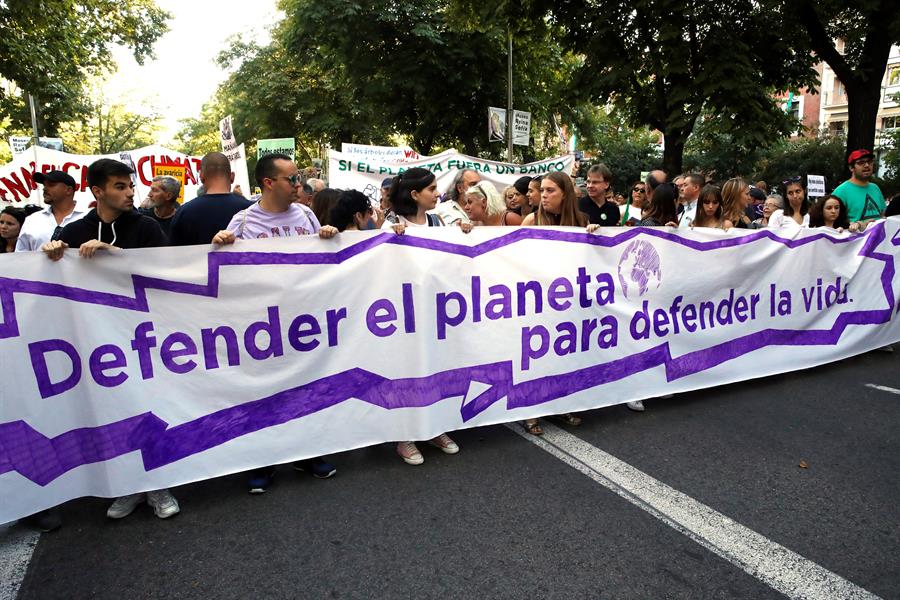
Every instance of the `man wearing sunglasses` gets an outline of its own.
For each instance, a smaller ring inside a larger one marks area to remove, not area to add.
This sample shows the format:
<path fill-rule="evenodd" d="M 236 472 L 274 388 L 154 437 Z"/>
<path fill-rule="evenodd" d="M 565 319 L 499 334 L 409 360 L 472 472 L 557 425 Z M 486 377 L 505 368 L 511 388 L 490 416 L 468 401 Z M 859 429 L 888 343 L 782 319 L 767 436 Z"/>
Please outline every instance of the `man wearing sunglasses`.
<path fill-rule="evenodd" d="M 74 197 L 76 183 L 73 177 L 63 171 L 56 170 L 45 173 L 35 173 L 33 178 L 36 183 L 43 184 L 43 198 L 47 207 L 40 211 L 31 215 L 24 221 L 16 245 L 16 251 L 31 251 L 38 250 L 47 242 L 58 239 L 63 227 L 82 218 L 86 211 L 77 209 Z"/>
<path fill-rule="evenodd" d="M 882 217 L 886 207 L 885 200 L 879 187 L 871 181 L 874 171 L 874 153 L 864 149 L 852 151 L 848 158 L 848 167 L 851 172 L 851 178 L 837 187 L 833 193 L 843 201 L 847 208 L 850 231 L 863 231 L 870 222 Z"/>

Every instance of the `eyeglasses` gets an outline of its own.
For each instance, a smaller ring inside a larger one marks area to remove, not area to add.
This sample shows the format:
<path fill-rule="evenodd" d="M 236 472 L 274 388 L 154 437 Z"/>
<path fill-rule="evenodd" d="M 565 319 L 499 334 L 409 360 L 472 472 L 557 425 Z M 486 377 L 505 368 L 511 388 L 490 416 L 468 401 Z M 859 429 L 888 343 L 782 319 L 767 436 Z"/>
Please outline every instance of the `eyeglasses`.
<path fill-rule="evenodd" d="M 801 176 L 798 175 L 782 181 L 782 184 L 786 186 L 793 183 L 793 184 L 801 182 Z"/>
<path fill-rule="evenodd" d="M 302 184 L 302 177 L 299 173 L 291 176 L 276 176 L 271 179 L 275 180 L 283 178 L 289 181 L 292 186 L 296 186 Z"/>
<path fill-rule="evenodd" d="M 636 187 L 632 189 L 633 192 L 644 193 L 645 193 L 645 188 L 640 188 Z"/>
<path fill-rule="evenodd" d="M 875 161 L 871 158 L 864 158 L 858 160 L 854 163 L 855 165 L 860 166 L 872 165 Z"/>

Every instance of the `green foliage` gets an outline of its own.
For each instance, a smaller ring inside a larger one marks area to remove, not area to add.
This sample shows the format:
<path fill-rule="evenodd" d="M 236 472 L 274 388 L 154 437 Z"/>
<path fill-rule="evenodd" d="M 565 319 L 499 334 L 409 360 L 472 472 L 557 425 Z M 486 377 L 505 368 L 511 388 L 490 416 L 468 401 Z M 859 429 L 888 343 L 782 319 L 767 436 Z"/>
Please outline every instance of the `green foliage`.
<path fill-rule="evenodd" d="M 207 153 L 221 150 L 218 123 L 225 113 L 225 109 L 215 99 L 204 104 L 198 117 L 179 120 L 180 128 L 174 139 L 173 149 L 191 156 L 201 156 Z"/>
<path fill-rule="evenodd" d="M 666 138 L 664 164 L 672 172 L 680 171 L 684 145 L 703 109 L 722 115 L 730 130 L 752 128 L 761 136 L 787 132 L 782 114 L 772 97 L 772 91 L 815 84 L 812 59 L 791 50 L 789 41 L 772 34 L 783 26 L 756 2 L 745 0 L 718 3 L 695 0 L 611 0 L 589 3 L 578 0 L 537 0 L 523 4 L 539 17 L 546 10 L 563 31 L 564 48 L 582 53 L 586 57 L 574 80 L 571 99 L 614 104 L 635 127 L 649 126 L 662 132 Z"/>
<path fill-rule="evenodd" d="M 754 179 L 761 179 L 772 185 L 781 186 L 781 182 L 797 175 L 805 176 L 809 174 L 825 176 L 827 190 L 831 190 L 850 176 L 844 157 L 845 142 L 844 137 L 823 135 L 781 143 L 759 162 Z"/>
<path fill-rule="evenodd" d="M 30 129 L 30 115 L 27 105 L 27 93 L 35 97 L 43 121 L 41 134 L 54 133 L 59 122 L 75 120 L 91 112 L 91 105 L 85 101 L 87 77 L 105 72 L 112 62 L 110 49 L 115 43 L 131 47 L 139 64 L 152 54 L 152 46 L 168 29 L 166 22 L 170 15 L 158 8 L 152 0 L 4 0 L 0 5 L 0 77 L 9 83 L 0 89 L 0 118 L 8 117 L 13 125 Z"/>
<path fill-rule="evenodd" d="M 385 0 L 316 2 L 309 0 L 286 0 L 281 4 L 286 16 L 274 29 L 272 42 L 266 47 L 234 41 L 220 57 L 220 64 L 235 70 L 216 95 L 223 115 L 232 114 L 238 139 L 294 136 L 312 154 L 327 144 L 337 148 L 341 142 L 392 144 L 398 135 L 420 152 L 427 155 L 453 146 L 471 155 L 494 159 L 505 155 L 505 145 L 487 143 L 487 106 L 506 106 L 507 33 L 504 25 L 454 18 L 448 0 L 400 1 Z M 535 145 L 520 151 L 526 161 L 537 153 L 556 152 L 555 135 L 548 123 L 553 112 L 567 113 L 569 80 L 580 59 L 562 50 L 556 40 L 556 33 L 545 23 L 540 22 L 515 32 L 515 109 L 531 111 Z"/>
<path fill-rule="evenodd" d="M 613 172 L 612 188 L 617 191 L 626 191 L 631 184 L 640 179 L 640 173 L 657 167 L 660 161 L 658 142 L 659 135 L 648 131 L 635 130 L 627 126 L 621 116 L 615 111 L 608 113 L 605 109 L 582 105 L 573 112 L 575 125 L 581 141 L 580 147 L 593 157 L 582 165 L 584 173 L 590 164 L 602 162 Z"/>
<path fill-rule="evenodd" d="M 149 114 L 138 113 L 127 110 L 122 104 L 108 104 L 99 100 L 95 105 L 89 118 L 85 120 L 61 123 L 58 128 L 59 137 L 62 138 L 67 151 L 77 154 L 109 154 L 153 144 L 161 129 L 161 116 L 153 113 Z"/>

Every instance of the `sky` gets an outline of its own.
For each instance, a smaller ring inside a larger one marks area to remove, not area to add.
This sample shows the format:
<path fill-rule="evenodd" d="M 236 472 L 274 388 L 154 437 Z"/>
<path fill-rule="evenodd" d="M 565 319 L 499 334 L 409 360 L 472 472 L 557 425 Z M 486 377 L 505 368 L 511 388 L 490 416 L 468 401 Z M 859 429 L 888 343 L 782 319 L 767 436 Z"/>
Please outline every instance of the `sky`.
<path fill-rule="evenodd" d="M 268 29 L 282 16 L 276 8 L 276 0 L 155 0 L 158 6 L 174 16 L 168 22 L 170 30 L 154 44 L 155 59 L 145 61 L 143 66 L 138 65 L 127 48 L 117 46 L 113 52 L 119 70 L 110 75 L 103 87 L 103 94 L 107 102 L 124 104 L 129 110 L 146 114 L 154 110 L 164 116 L 164 129 L 158 142 L 168 142 L 178 129 L 178 119 L 199 116 L 201 108 L 228 74 L 214 63 L 215 56 L 224 48 L 229 37 L 238 33 L 263 45 L 269 41 Z"/>

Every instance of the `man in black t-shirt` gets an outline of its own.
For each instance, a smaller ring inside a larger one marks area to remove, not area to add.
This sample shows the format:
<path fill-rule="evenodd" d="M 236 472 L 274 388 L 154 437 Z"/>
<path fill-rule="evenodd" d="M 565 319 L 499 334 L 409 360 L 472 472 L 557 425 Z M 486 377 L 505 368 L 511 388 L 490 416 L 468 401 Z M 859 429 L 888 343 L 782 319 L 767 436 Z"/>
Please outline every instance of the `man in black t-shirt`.
<path fill-rule="evenodd" d="M 213 238 L 219 231 L 226 229 L 233 216 L 238 212 L 249 207 L 252 203 L 240 195 L 231 193 L 233 177 L 228 159 L 223 153 L 213 152 L 205 155 L 201 162 L 200 179 L 206 189 L 205 194 L 185 203 L 175 216 L 171 226 L 170 245 L 175 246 L 198 245 L 211 244 Z"/>
<path fill-rule="evenodd" d="M 604 226 L 615 226 L 619 224 L 620 213 L 618 205 L 605 199 L 612 180 L 612 173 L 606 165 L 599 163 L 589 168 L 586 181 L 587 195 L 580 198 L 578 206 L 579 210 L 587 215 L 589 223 Z"/>

